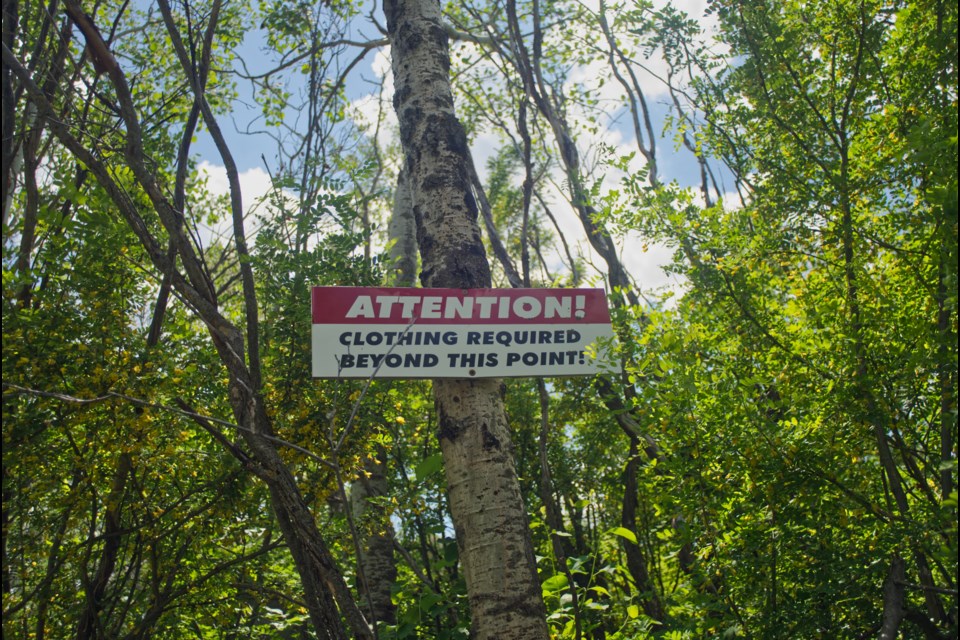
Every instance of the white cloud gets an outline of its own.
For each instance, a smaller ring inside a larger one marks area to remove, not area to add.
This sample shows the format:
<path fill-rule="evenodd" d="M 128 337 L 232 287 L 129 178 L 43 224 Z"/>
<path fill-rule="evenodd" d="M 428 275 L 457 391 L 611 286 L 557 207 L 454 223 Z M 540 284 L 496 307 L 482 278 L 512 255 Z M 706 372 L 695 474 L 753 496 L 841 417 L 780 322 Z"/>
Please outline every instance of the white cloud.
<path fill-rule="evenodd" d="M 612 75 L 602 53 L 598 53 L 598 59 L 588 65 L 573 70 L 567 81 L 586 88 L 589 96 L 600 99 L 600 106 L 607 115 L 601 117 L 597 132 L 588 131 L 590 120 L 587 113 L 571 102 L 566 103 L 568 121 L 574 127 L 586 170 L 597 163 L 598 158 L 588 156 L 604 146 L 620 156 L 637 151 L 632 124 L 627 119 L 623 89 Z M 655 291 L 666 287 L 676 289 L 680 283 L 664 272 L 663 267 L 672 258 L 672 250 L 664 246 L 648 243 L 634 231 L 618 239 L 623 262 L 642 290 Z M 387 132 L 386 143 L 396 143 L 396 120 L 392 106 L 393 86 L 389 46 L 377 51 L 370 68 L 377 78 L 383 79 L 384 87 L 381 94 L 372 93 L 352 102 L 359 121 L 373 123 L 380 110 L 384 110 L 390 124 L 380 129 L 382 135 Z M 565 180 L 560 170 L 556 170 L 553 177 L 555 185 L 548 195 L 561 230 L 567 240 L 602 272 L 605 268 L 585 238 L 583 227 L 569 203 L 563 187 Z M 666 102 L 666 64 L 657 51 L 647 59 L 637 59 L 644 54 L 639 46 L 625 45 L 639 66 L 635 70 L 649 105 Z M 471 147 L 478 171 L 485 175 L 486 162 L 500 144 L 496 132 L 485 131 L 476 136 Z M 682 0 L 671 5 L 698 20 L 709 30 L 713 26 L 703 18 L 707 0 Z M 593 40 L 602 52 L 606 50 L 606 44 L 598 30 L 588 31 L 585 24 L 582 38 Z M 663 155 L 673 155 L 673 140 L 658 138 L 658 156 L 665 165 Z M 605 182 L 606 188 L 614 188 L 623 178 L 607 166 Z M 629 168 L 633 171 L 643 170 L 645 162 L 637 152 Z M 471 55 L 473 61 L 471 70 L 479 75 L 484 64 L 478 55 Z M 460 53 L 468 53 L 471 45 L 461 42 L 456 44 Z M 654 132 L 659 135 L 663 124 L 656 122 Z M 667 0 L 661 0 L 657 6 L 666 6 Z M 691 156 L 689 165 L 695 165 L 695 160 Z M 558 257 L 551 263 L 559 264 Z M 677 177 L 667 174 L 666 179 Z M 678 163 L 669 163 L 672 168 Z"/>
<path fill-rule="evenodd" d="M 246 230 L 248 239 L 254 236 L 256 232 L 252 214 L 257 213 L 262 209 L 262 202 L 264 197 L 272 187 L 269 175 L 262 168 L 256 167 L 242 172 L 238 175 L 240 184 L 242 202 L 248 223 Z M 209 192 L 213 196 L 227 196 L 231 192 L 225 167 L 203 160 L 198 164 L 198 171 Z M 232 235 L 232 221 L 228 211 L 222 218 L 220 222 L 212 227 L 201 226 L 201 235 L 205 243 L 209 242 L 211 238 L 222 238 Z"/>
<path fill-rule="evenodd" d="M 261 168 L 256 167 L 240 172 L 239 177 L 244 207 L 249 211 L 251 205 L 255 203 L 265 195 L 271 187 L 270 176 Z M 201 176 L 206 182 L 209 190 L 215 195 L 224 195 L 229 193 L 229 183 L 225 167 L 203 159 L 198 166 L 198 170 Z"/>
<path fill-rule="evenodd" d="M 392 96 L 392 74 L 390 52 L 390 47 L 388 45 L 378 49 L 374 60 L 371 64 L 371 68 L 378 78 L 388 78 L 388 82 L 391 89 L 391 98 Z"/>
<path fill-rule="evenodd" d="M 675 289 L 682 284 L 676 276 L 668 275 L 664 270 L 664 266 L 671 262 L 674 250 L 660 243 L 648 243 L 638 234 L 631 231 L 622 243 L 625 249 L 622 253 L 622 259 L 625 267 L 634 279 L 642 292 L 659 292 L 665 289 Z"/>

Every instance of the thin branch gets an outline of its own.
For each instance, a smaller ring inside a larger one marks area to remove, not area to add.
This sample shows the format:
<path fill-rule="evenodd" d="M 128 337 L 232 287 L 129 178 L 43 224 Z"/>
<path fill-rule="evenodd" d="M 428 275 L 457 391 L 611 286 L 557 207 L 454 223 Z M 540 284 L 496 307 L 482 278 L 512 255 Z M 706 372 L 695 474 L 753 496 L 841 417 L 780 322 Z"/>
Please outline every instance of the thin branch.
<path fill-rule="evenodd" d="M 334 464 L 300 446 L 272 435 L 257 432 L 220 418 L 202 414 L 192 409 L 185 403 L 183 408 L 152 402 L 125 394 L 111 391 L 99 396 L 84 398 L 58 392 L 45 391 L 21 386 L 3 381 L 3 389 L 40 397 L 55 399 L 65 403 L 86 406 L 114 400 L 122 400 L 139 407 L 159 410 L 179 415 L 193 420 L 222 425 L 242 432 L 255 433 L 264 440 L 299 452 L 313 460 L 331 469 L 336 469 Z M 229 448 L 233 454 L 233 446 L 231 442 Z M 226 445 L 218 436 L 218 441 Z"/>

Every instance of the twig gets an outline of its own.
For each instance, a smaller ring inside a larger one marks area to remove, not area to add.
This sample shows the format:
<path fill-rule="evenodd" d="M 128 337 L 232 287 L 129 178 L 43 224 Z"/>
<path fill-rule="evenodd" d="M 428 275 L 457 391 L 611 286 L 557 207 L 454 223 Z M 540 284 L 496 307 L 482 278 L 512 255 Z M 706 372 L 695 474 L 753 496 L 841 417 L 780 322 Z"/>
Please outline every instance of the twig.
<path fill-rule="evenodd" d="M 6 382 L 2 382 L 4 391 L 11 390 L 26 394 L 54 399 L 71 404 L 90 405 L 115 399 L 129 402 L 136 406 L 155 409 L 172 413 L 189 418 L 196 421 L 204 421 L 225 426 L 248 433 L 255 433 L 271 443 L 298 451 L 313 460 L 331 469 L 337 469 L 334 464 L 300 446 L 277 437 L 257 432 L 223 419 L 205 415 L 188 408 L 181 408 L 148 401 L 121 393 L 111 391 L 99 396 L 91 398 L 82 398 L 62 393 L 38 390 Z M 210 430 L 201 423 L 205 429 Z"/>

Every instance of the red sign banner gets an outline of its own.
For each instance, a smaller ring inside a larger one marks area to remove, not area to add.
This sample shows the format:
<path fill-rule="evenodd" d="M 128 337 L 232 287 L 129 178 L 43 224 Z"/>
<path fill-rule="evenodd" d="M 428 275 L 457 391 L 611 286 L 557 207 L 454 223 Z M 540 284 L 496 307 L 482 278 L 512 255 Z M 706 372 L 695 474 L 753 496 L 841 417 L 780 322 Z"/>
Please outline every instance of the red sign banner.
<path fill-rule="evenodd" d="M 315 287 L 312 291 L 312 369 L 314 378 L 428 378 L 521 377 L 587 375 L 615 370 L 612 327 L 604 293 L 602 289 L 439 289 L 332 287 Z"/>

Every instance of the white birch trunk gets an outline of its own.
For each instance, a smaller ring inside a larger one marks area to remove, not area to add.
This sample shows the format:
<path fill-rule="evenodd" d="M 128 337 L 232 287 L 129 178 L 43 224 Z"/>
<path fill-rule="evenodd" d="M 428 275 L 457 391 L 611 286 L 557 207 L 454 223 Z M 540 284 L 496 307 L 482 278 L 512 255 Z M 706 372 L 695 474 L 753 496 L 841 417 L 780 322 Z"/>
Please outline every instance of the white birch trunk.
<path fill-rule="evenodd" d="M 416 284 L 417 261 L 416 224 L 411 190 L 405 169 L 401 170 L 398 176 L 392 213 L 388 226 L 388 237 L 392 244 L 390 250 L 390 270 L 393 286 L 412 287 Z"/>
<path fill-rule="evenodd" d="M 471 608 L 471 637 L 483 640 L 546 640 L 549 636 L 525 510 L 520 493 L 499 380 L 438 380 L 433 383 L 439 422 L 439 434 L 453 519 Z M 421 281 L 425 286 L 458 288 L 489 287 L 491 282 L 489 266 L 478 231 L 476 202 L 472 194 L 470 162 L 465 133 L 455 115 L 449 81 L 449 50 L 437 0 L 386 0 L 384 6 L 391 43 L 396 92 L 394 98 L 413 198 L 422 263 Z"/>

